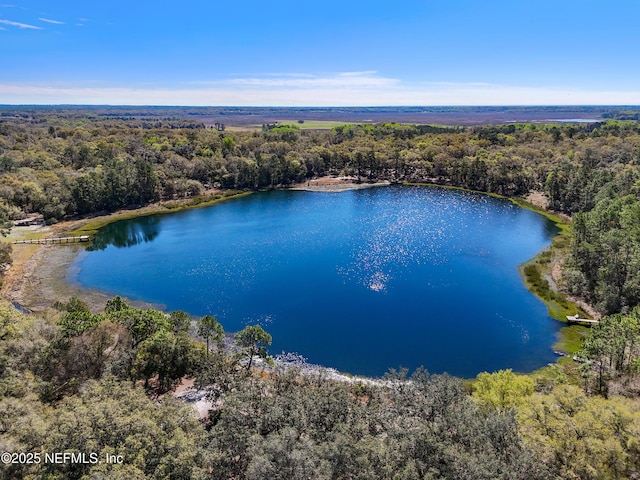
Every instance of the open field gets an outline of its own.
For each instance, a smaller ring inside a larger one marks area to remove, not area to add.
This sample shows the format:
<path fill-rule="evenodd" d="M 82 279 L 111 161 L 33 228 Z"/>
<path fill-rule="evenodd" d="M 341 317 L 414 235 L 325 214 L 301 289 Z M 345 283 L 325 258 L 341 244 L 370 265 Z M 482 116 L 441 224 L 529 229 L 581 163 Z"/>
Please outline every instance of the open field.
<path fill-rule="evenodd" d="M 345 125 L 347 122 L 324 120 L 301 120 L 282 119 L 274 121 L 280 125 L 295 125 L 301 130 L 329 130 L 337 126 Z M 230 132 L 237 131 L 262 131 L 262 124 L 256 124 L 252 125 L 240 126 L 228 125 L 230 126 L 225 125 L 225 129 Z"/>
<path fill-rule="evenodd" d="M 302 130 L 328 130 L 333 128 L 337 126 L 344 125 L 345 122 L 336 121 L 320 120 L 303 120 L 303 123 L 301 123 L 297 120 L 278 120 L 278 124 L 288 124 L 295 125 Z"/>
<path fill-rule="evenodd" d="M 430 124 L 450 126 L 465 126 L 512 123 L 547 123 L 575 121 L 598 121 L 628 112 L 636 112 L 638 107 L 602 106 L 548 106 L 526 107 L 511 106 L 459 107 L 427 107 L 421 106 L 401 107 L 189 107 L 111 106 L 18 106 L 0 105 L 0 119 L 26 118 L 29 114 L 40 117 L 49 113 L 61 124 L 85 123 L 88 117 L 103 120 L 143 120 L 149 122 L 160 122 L 170 119 L 182 118 L 185 122 L 203 123 L 210 128 L 216 123 L 223 123 L 227 129 L 248 129 L 259 128 L 262 124 L 275 122 L 294 123 L 304 119 L 303 129 L 323 129 L 346 123 L 367 123 L 390 122 L 413 124 Z M 291 121 L 281 119 L 296 119 Z"/>

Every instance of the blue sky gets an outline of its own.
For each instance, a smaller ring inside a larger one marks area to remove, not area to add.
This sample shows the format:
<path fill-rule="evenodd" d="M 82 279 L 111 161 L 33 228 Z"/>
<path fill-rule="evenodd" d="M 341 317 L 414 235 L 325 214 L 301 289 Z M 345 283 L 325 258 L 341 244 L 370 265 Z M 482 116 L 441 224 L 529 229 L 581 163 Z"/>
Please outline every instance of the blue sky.
<path fill-rule="evenodd" d="M 22 1 L 0 3 L 0 41 L 0 103 L 183 105 L 455 105 L 640 104 L 640 1 L 544 0 L 533 1 L 473 0 L 399 0 L 355 2 L 333 0 L 289 2 L 248 1 L 220 2 L 187 0 L 166 3 L 113 0 L 107 2 L 81 1 Z"/>

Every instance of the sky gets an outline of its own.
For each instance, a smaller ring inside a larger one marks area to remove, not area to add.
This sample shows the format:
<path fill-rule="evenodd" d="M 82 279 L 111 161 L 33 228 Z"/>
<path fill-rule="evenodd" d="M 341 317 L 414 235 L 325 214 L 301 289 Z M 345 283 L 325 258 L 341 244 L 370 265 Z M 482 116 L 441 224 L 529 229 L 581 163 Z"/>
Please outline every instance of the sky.
<path fill-rule="evenodd" d="M 0 104 L 198 105 L 285 106 L 472 105 L 640 105 L 640 1 L 636 0 L 509 0 L 407 0 L 367 1 L 331 0 L 299 2 L 238 0 L 231 2 L 192 0 L 158 2 L 129 0 L 89 1 L 0 0 L 0 27 Z"/>

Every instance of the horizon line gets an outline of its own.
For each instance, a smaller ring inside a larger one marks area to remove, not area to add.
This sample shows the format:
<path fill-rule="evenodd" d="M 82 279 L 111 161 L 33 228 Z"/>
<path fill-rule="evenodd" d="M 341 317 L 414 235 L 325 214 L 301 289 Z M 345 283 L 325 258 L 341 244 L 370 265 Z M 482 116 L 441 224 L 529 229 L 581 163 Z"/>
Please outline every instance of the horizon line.
<path fill-rule="evenodd" d="M 428 105 L 414 104 L 392 105 L 338 105 L 332 106 L 310 105 L 198 105 L 191 105 L 133 104 L 93 104 L 71 103 L 28 103 L 20 104 L 0 103 L 0 107 L 117 107 L 160 108 L 306 108 L 329 109 L 372 108 L 540 108 L 555 107 L 610 108 L 640 108 L 640 104 L 497 104 L 475 105 Z"/>

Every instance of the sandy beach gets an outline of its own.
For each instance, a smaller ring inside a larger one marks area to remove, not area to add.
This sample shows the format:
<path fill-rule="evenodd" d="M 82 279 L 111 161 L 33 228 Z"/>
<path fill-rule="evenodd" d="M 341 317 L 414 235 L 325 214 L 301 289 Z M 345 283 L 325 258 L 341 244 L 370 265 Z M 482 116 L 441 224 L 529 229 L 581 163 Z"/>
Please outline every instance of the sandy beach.
<path fill-rule="evenodd" d="M 322 192 L 338 192 L 382 186 L 386 186 L 390 185 L 390 181 L 381 181 L 373 183 L 361 182 L 357 182 L 357 177 L 322 177 L 297 184 L 289 188 L 291 190 L 315 191 Z"/>

